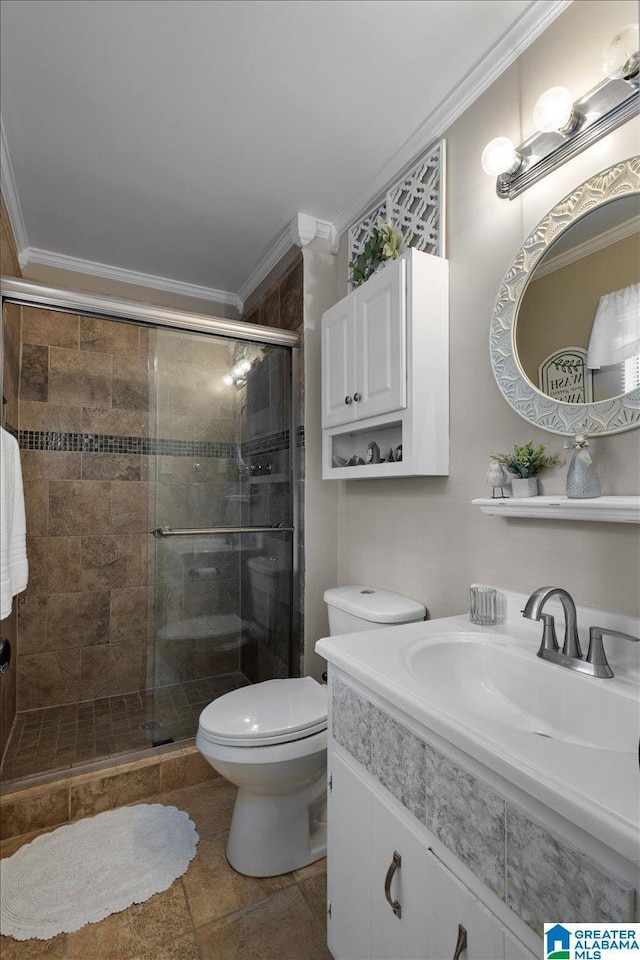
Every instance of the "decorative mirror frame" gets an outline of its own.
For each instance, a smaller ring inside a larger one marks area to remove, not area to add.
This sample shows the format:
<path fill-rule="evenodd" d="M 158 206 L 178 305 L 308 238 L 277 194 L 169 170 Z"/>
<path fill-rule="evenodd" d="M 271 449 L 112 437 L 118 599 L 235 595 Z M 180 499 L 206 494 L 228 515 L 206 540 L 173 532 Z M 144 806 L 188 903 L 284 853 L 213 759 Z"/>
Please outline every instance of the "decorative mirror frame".
<path fill-rule="evenodd" d="M 547 397 L 528 380 L 518 359 L 515 341 L 516 318 L 521 301 L 535 267 L 550 245 L 568 228 L 587 213 L 614 199 L 640 192 L 640 157 L 634 157 L 606 169 L 586 181 L 552 208 L 526 239 L 505 275 L 499 289 L 490 324 L 490 353 L 493 372 L 502 394 L 513 409 L 522 417 L 540 428 L 557 434 L 570 435 L 580 431 L 592 435 L 613 434 L 640 426 L 640 387 L 614 398 L 583 404 L 570 404 Z"/>

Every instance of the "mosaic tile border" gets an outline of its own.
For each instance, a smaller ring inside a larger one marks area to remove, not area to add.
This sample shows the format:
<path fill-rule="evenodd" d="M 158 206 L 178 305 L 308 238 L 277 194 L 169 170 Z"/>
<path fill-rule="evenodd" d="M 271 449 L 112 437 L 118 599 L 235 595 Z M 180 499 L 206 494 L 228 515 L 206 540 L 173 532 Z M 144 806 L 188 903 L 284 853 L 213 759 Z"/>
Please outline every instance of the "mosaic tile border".
<path fill-rule="evenodd" d="M 289 446 L 290 434 L 288 430 L 239 444 L 228 442 L 158 439 L 113 435 L 29 430 L 11 431 L 17 437 L 21 450 L 56 452 L 68 452 L 174 456 L 179 457 L 206 457 L 230 459 L 286 450 Z M 298 448 L 304 447 L 304 427 L 299 427 L 296 433 L 296 444 Z"/>
<path fill-rule="evenodd" d="M 337 678 L 332 683 L 332 732 L 335 740 L 383 786 L 536 933 L 542 936 L 544 920 L 557 916 L 584 916 L 598 922 L 628 922 L 634 918 L 635 892 L 633 886 L 604 870 L 600 865 L 529 817 L 523 810 L 414 733 Z"/>

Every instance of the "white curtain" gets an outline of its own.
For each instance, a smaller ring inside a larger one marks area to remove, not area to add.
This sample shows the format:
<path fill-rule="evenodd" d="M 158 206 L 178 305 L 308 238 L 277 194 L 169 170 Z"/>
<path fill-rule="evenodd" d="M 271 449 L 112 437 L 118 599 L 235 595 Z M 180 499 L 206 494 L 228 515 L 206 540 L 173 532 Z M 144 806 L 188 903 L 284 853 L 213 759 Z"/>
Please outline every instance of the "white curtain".
<path fill-rule="evenodd" d="M 587 368 L 594 369 L 619 363 L 640 354 L 640 282 L 623 289 L 606 294 L 600 300 L 595 316 L 588 351 Z"/>

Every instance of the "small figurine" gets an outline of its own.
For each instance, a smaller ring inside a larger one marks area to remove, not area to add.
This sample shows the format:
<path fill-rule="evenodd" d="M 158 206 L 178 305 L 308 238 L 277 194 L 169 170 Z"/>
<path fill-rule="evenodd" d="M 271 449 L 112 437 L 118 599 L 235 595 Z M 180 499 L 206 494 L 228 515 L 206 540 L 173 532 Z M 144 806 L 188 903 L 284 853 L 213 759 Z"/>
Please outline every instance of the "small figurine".
<path fill-rule="evenodd" d="M 394 451 L 394 458 L 396 462 L 401 462 L 403 458 L 403 448 L 401 443 Z"/>
<path fill-rule="evenodd" d="M 507 480 L 507 474 L 502 464 L 495 460 L 492 460 L 486 475 L 486 481 L 492 488 L 492 498 L 497 499 L 504 498 L 504 493 L 503 486 Z M 500 495 L 495 494 L 498 487 L 500 490 Z"/>
<path fill-rule="evenodd" d="M 367 449 L 366 462 L 368 464 L 375 464 L 380 463 L 381 458 L 380 453 L 379 447 L 376 442 L 370 442 Z"/>
<path fill-rule="evenodd" d="M 334 455 L 332 458 L 332 465 L 334 468 L 347 466 L 347 460 L 339 455 Z"/>
<path fill-rule="evenodd" d="M 393 448 L 390 448 L 389 452 L 385 460 L 385 462 L 390 463 L 394 462 Z"/>
<path fill-rule="evenodd" d="M 347 466 L 358 466 L 365 464 L 364 458 L 354 455 L 348 460 Z"/>

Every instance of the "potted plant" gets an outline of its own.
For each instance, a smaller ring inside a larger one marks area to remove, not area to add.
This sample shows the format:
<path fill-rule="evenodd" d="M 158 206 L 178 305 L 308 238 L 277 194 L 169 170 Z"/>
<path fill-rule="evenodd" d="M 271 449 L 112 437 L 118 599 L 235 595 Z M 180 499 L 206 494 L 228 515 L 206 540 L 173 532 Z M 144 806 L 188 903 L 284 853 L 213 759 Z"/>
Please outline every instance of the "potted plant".
<path fill-rule="evenodd" d="M 351 272 L 351 280 L 355 288 L 364 282 L 389 260 L 397 259 L 401 253 L 403 240 L 402 234 L 391 226 L 378 219 L 375 225 L 370 239 L 366 242 L 363 251 L 349 265 Z"/>
<path fill-rule="evenodd" d="M 513 495 L 516 498 L 532 497 L 538 495 L 538 484 L 537 475 L 543 470 L 558 463 L 559 459 L 558 455 L 546 456 L 544 443 L 535 448 L 533 442 L 529 441 L 523 446 L 514 445 L 513 453 L 505 454 L 491 454 L 492 459 L 505 466 L 509 471 L 515 475 L 511 482 Z"/>

